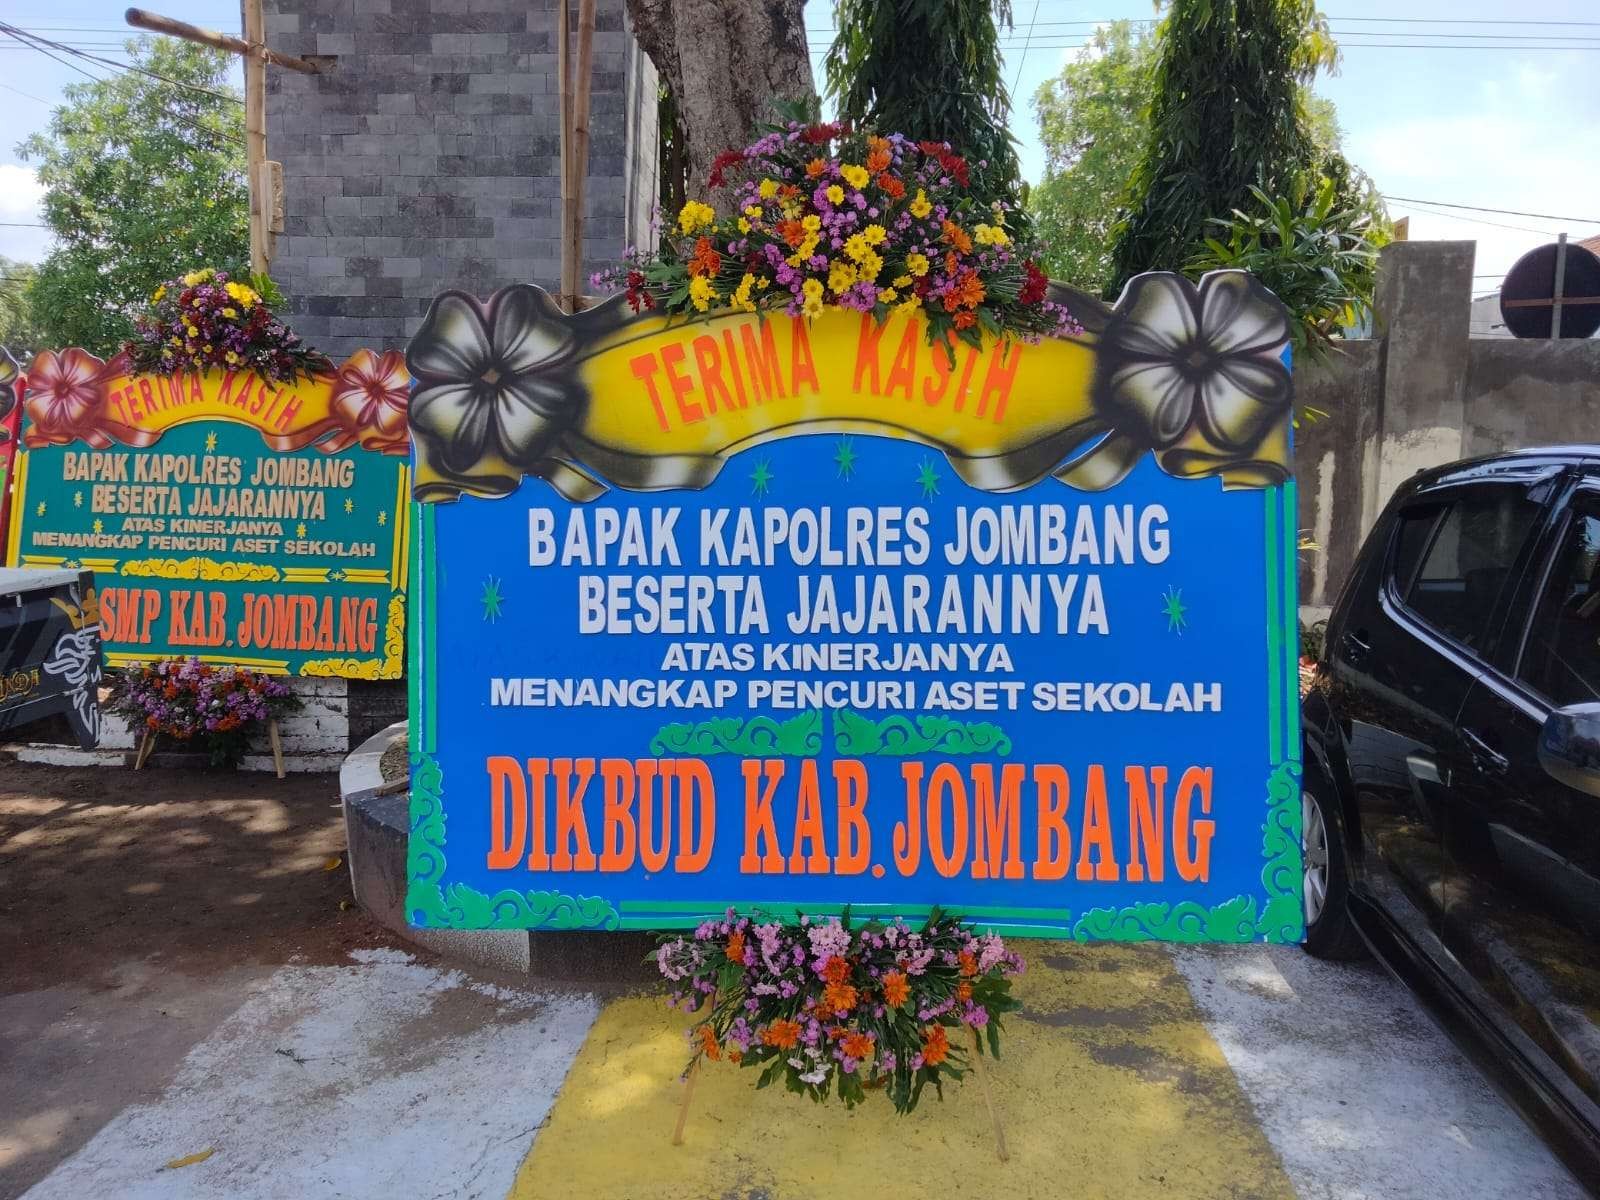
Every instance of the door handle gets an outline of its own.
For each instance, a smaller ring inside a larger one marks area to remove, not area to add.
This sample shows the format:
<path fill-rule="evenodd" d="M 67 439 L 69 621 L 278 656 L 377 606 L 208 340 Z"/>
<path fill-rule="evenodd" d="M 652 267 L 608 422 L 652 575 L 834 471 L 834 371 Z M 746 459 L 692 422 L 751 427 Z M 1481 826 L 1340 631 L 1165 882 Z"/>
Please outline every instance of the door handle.
<path fill-rule="evenodd" d="M 1463 740 L 1467 743 L 1474 761 L 1478 768 L 1488 774 L 1505 774 L 1509 768 L 1510 763 L 1508 758 L 1494 749 L 1479 735 L 1470 729 L 1462 728 L 1460 732 Z"/>
<path fill-rule="evenodd" d="M 1341 638 L 1341 643 L 1346 653 L 1347 658 L 1353 663 L 1359 663 L 1371 650 L 1370 644 L 1365 638 L 1366 630 L 1358 631 L 1346 631 Z"/>

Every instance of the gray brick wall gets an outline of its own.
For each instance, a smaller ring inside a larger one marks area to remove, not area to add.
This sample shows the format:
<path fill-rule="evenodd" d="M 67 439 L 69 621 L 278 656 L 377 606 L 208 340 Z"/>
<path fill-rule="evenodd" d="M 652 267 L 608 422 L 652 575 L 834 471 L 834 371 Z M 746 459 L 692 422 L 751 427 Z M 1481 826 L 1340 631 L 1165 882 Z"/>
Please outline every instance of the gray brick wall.
<path fill-rule="evenodd" d="M 336 360 L 361 347 L 398 348 L 416 330 L 432 296 L 449 286 L 484 294 L 516 281 L 557 287 L 560 255 L 559 96 L 555 34 L 557 11 L 553 0 L 264 0 L 268 43 L 289 54 L 335 56 L 334 70 L 319 77 L 268 71 L 268 155 L 284 164 L 285 226 L 272 265 L 297 332 Z M 594 46 L 590 158 L 585 207 L 584 275 L 619 258 L 625 246 L 645 241 L 656 192 L 656 75 L 625 27 L 623 0 L 600 0 Z"/>

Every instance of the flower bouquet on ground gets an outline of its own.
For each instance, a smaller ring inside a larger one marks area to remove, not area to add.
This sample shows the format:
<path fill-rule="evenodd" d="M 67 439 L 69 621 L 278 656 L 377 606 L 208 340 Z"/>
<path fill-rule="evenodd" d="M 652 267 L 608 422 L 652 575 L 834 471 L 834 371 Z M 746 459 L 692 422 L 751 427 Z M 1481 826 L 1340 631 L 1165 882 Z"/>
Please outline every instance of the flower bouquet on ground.
<path fill-rule="evenodd" d="M 946 344 L 951 334 L 976 346 L 984 333 L 1030 340 L 1082 332 L 1066 307 L 1047 299 L 1048 284 L 1031 247 L 1013 239 L 1004 206 L 985 207 L 968 194 L 968 164 L 945 144 L 914 141 L 899 134 L 883 136 L 845 124 L 809 125 L 791 123 L 746 147 L 719 155 L 709 185 L 729 192 L 729 218 L 698 199 L 685 204 L 654 255 L 633 255 L 625 266 L 593 277 L 598 287 L 622 287 L 634 311 L 659 308 L 670 313 L 705 313 L 715 309 L 814 316 L 827 304 L 871 314 L 881 323 L 894 312 L 914 313 L 926 322 L 929 344 Z"/>
<path fill-rule="evenodd" d="M 691 1068 L 703 1057 L 760 1069 L 759 1089 L 782 1079 L 788 1090 L 822 1101 L 834 1092 L 851 1108 L 873 1089 L 882 1088 L 900 1114 L 912 1112 L 928 1084 L 942 1097 L 943 1080 L 963 1077 L 972 1045 L 998 1058 L 1002 1015 L 1021 1007 L 1011 994 L 1011 977 L 1022 972 L 1023 962 L 996 934 L 976 934 L 936 908 L 919 930 L 900 921 L 853 924 L 849 916 L 787 924 L 738 916 L 731 908 L 724 920 L 701 924 L 690 937 L 663 935 L 655 957 L 660 971 L 673 985 L 672 1003 L 694 1011 L 710 1000 L 709 1016 L 691 1031 Z"/>
<path fill-rule="evenodd" d="M 234 766 L 243 758 L 250 737 L 259 727 L 301 707 L 287 681 L 236 666 L 211 666 L 192 658 L 165 660 L 124 668 L 114 676 L 109 709 L 127 718 L 132 729 L 204 746 L 213 766 Z"/>
<path fill-rule="evenodd" d="M 152 293 L 150 311 L 136 320 L 136 333 L 123 349 L 135 371 L 161 375 L 218 369 L 252 372 L 272 382 L 291 383 L 332 369 L 326 358 L 303 344 L 301 339 L 272 314 L 268 299 L 253 282 L 234 279 L 227 272 L 206 268 L 163 283 Z M 270 287 L 265 279 L 255 281 Z"/>

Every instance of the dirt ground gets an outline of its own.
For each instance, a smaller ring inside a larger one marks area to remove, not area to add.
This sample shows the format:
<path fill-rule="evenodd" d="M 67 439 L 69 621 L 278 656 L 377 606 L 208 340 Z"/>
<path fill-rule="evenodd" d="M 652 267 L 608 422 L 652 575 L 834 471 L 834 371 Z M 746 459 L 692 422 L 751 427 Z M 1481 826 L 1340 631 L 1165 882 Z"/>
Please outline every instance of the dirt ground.
<path fill-rule="evenodd" d="M 312 965 L 347 961 L 351 950 L 400 944 L 348 902 L 350 891 L 336 777 L 174 770 L 64 769 L 0 761 L 0 1198 L 19 1195 L 123 1107 L 159 1093 L 185 1053 L 236 1006 L 242 988 L 290 961 Z"/>

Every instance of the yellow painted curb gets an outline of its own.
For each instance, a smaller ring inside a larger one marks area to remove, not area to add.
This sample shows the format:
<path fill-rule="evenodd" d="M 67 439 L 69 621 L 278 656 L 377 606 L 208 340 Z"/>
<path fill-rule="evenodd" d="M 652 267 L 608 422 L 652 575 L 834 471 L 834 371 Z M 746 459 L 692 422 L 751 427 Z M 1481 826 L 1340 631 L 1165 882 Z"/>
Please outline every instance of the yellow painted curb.
<path fill-rule="evenodd" d="M 757 1093 L 754 1071 L 708 1062 L 700 1074 L 683 1146 L 671 1146 L 691 1019 L 651 997 L 610 1003 L 595 1024 L 511 1189 L 510 1200 L 685 1200 L 757 1194 L 776 1200 L 878 1196 L 900 1200 L 953 1195 L 1123 1200 L 1294 1197 L 1293 1189 L 1168 955 L 1158 948 L 1024 942 L 1029 971 L 1016 985 L 1025 1010 L 1008 1018 L 1002 1059 L 991 1073 L 1013 1157 L 999 1163 L 976 1080 L 949 1088 L 941 1105 L 930 1091 L 915 1114 L 900 1119 L 880 1096 L 848 1113 L 841 1104 L 815 1105 L 776 1086 Z"/>

